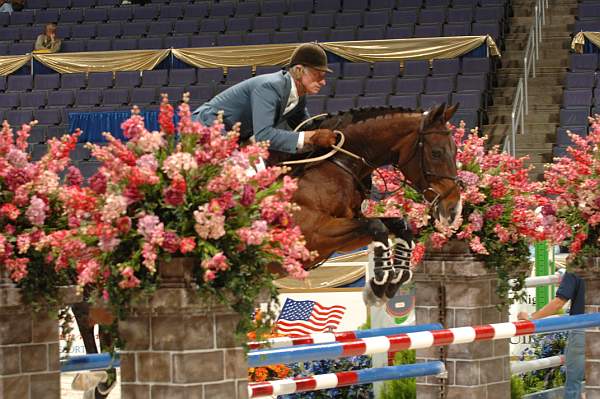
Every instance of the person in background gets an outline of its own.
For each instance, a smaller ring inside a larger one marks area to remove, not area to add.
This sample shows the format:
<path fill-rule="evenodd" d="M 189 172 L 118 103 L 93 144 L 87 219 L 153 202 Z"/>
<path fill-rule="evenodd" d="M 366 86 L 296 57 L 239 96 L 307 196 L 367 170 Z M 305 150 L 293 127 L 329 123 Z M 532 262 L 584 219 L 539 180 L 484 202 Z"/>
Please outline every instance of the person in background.
<path fill-rule="evenodd" d="M 11 2 L 8 0 L 0 0 L 0 12 L 5 12 L 10 14 L 13 12 L 13 8 Z"/>
<path fill-rule="evenodd" d="M 310 117 L 306 108 L 306 95 L 317 94 L 326 83 L 326 73 L 331 71 L 327 66 L 327 56 L 322 47 L 315 43 L 306 43 L 297 47 L 292 56 L 287 70 L 254 77 L 230 87 L 194 111 L 192 118 L 206 126 L 212 125 L 219 111 L 223 111 L 223 121 L 226 129 L 231 129 L 236 122 L 241 122 L 240 138 L 242 143 L 253 137 L 258 141 L 270 141 L 270 150 L 284 153 L 286 157 L 297 153 L 306 152 L 314 147 L 329 147 L 335 143 L 336 134 L 328 129 L 320 129 L 295 132 L 293 128 Z"/>
<path fill-rule="evenodd" d="M 56 35 L 57 25 L 52 23 L 46 25 L 44 33 L 39 35 L 36 40 L 34 50 L 47 50 L 44 52 L 54 53 L 59 51 L 61 46 L 61 41 Z"/>
<path fill-rule="evenodd" d="M 520 320 L 534 320 L 539 319 L 553 315 L 560 311 L 567 302 L 571 300 L 569 315 L 585 314 L 585 281 L 573 273 L 566 272 L 563 277 L 554 299 L 539 310 L 530 315 L 523 311 L 518 313 L 517 318 Z M 585 330 L 569 330 L 565 353 L 566 379 L 564 391 L 564 399 L 579 399 L 581 398 L 585 367 Z"/>
<path fill-rule="evenodd" d="M 24 9 L 25 7 L 25 0 L 12 0 L 11 2 L 13 10 L 16 11 L 20 11 Z"/>

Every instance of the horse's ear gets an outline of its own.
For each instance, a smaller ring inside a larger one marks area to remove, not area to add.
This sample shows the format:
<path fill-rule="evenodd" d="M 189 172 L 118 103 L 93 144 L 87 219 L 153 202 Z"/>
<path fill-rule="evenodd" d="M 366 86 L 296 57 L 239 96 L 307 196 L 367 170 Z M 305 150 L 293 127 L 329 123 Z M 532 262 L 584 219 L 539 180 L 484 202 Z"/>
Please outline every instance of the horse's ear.
<path fill-rule="evenodd" d="M 456 104 L 445 109 L 444 114 L 444 122 L 445 122 L 449 121 L 459 108 L 459 103 L 456 103 Z"/>
<path fill-rule="evenodd" d="M 444 115 L 444 111 L 446 107 L 445 102 L 440 105 L 434 106 L 428 110 L 429 114 L 428 117 L 428 121 L 430 124 L 435 122 L 442 118 Z M 446 121 L 441 121 L 444 122 Z"/>

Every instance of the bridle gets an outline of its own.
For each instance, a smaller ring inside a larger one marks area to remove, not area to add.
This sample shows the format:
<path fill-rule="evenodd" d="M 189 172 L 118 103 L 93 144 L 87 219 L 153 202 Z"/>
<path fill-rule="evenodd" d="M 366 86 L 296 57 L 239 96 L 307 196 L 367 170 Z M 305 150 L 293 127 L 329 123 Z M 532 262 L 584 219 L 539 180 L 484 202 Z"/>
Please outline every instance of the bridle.
<path fill-rule="evenodd" d="M 420 170 L 422 179 L 429 185 L 423 191 L 410 182 L 405 180 L 406 184 L 422 195 L 424 199 L 432 208 L 436 208 L 440 202 L 450 195 L 452 187 L 441 193 L 438 192 L 431 186 L 430 177 L 438 179 L 446 179 L 454 181 L 456 184 L 461 185 L 461 179 L 457 176 L 442 175 L 428 170 L 425 161 L 424 147 L 425 141 L 425 137 L 432 134 L 438 134 L 451 135 L 450 131 L 437 131 L 425 132 L 425 122 L 430 111 L 423 111 L 420 126 L 415 143 L 411 152 L 411 156 L 399 165 L 399 153 L 396 154 L 396 159 L 392 163 L 394 169 L 401 172 L 401 168 L 408 164 L 415 156 L 420 155 Z M 339 158 L 333 157 L 338 153 L 342 153 L 350 157 L 358 160 L 366 166 L 374 170 L 382 180 L 385 186 L 383 196 L 389 196 L 402 189 L 401 187 L 392 191 L 387 191 L 387 183 L 384 176 L 378 171 L 378 167 L 363 157 L 343 148 L 345 137 L 343 133 L 338 130 L 334 130 L 341 138 L 340 142 L 336 145 L 332 145 L 332 150 L 325 154 L 319 157 L 293 161 L 288 161 L 281 163 L 284 165 L 291 165 L 321 161 L 327 159 L 346 172 L 351 175 L 363 193 L 367 197 L 370 190 L 366 188 L 359 177 L 345 164 Z M 295 129 L 296 131 L 302 126 L 310 121 L 328 115 L 326 114 L 319 114 L 305 121 Z M 432 192 L 435 196 L 433 200 L 429 201 L 426 196 L 426 192 Z"/>
<path fill-rule="evenodd" d="M 420 126 L 415 143 L 411 152 L 411 156 L 406 159 L 402 164 L 398 163 L 399 159 L 392 164 L 394 168 L 399 171 L 416 156 L 419 155 L 420 170 L 422 179 L 427 183 L 428 187 L 423 190 L 420 189 L 410 182 L 406 181 L 406 184 L 422 195 L 424 199 L 432 208 L 436 208 L 442 200 L 449 196 L 453 189 L 452 187 L 440 193 L 431 186 L 430 178 L 451 180 L 460 187 L 461 183 L 460 177 L 439 174 L 428 170 L 425 160 L 424 146 L 425 142 L 425 137 L 434 134 L 452 135 L 448 130 L 440 131 L 433 131 L 425 132 L 425 122 L 430 111 L 423 111 Z M 429 201 L 426 196 L 427 192 L 431 192 L 435 195 L 433 200 Z"/>

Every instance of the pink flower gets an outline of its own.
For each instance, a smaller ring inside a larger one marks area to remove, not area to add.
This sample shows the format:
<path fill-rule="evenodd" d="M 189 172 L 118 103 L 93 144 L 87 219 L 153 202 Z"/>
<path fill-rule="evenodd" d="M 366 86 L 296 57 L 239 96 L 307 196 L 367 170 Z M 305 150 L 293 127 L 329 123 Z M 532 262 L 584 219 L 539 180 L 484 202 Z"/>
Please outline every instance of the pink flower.
<path fill-rule="evenodd" d="M 206 270 L 204 273 L 203 278 L 205 282 L 209 282 L 214 280 L 216 277 L 216 273 L 212 270 Z"/>
<path fill-rule="evenodd" d="M 426 246 L 422 243 L 417 243 L 414 248 L 411 255 L 411 265 L 415 265 L 419 264 L 422 260 L 425 254 Z"/>
<path fill-rule="evenodd" d="M 257 220 L 259 221 L 254 221 L 251 228 L 240 228 L 237 232 L 240 237 L 240 239 L 249 245 L 261 245 L 265 239 L 269 239 L 267 224 L 267 222 L 263 220 Z"/>
<path fill-rule="evenodd" d="M 144 215 L 139 219 L 138 224 L 138 232 L 143 236 L 145 240 L 157 245 L 161 245 L 164 237 L 164 224 L 160 220 L 158 216 L 152 215 Z"/>
<path fill-rule="evenodd" d="M 434 248 L 441 248 L 448 240 L 448 238 L 442 234 L 438 233 L 439 232 L 434 232 L 430 237 L 431 243 Z"/>
<path fill-rule="evenodd" d="M 156 261 L 158 257 L 155 247 L 147 242 L 143 244 L 142 249 L 143 265 L 153 274 L 156 270 Z"/>
<path fill-rule="evenodd" d="M 240 202 L 241 205 L 246 207 L 251 205 L 254 201 L 256 194 L 256 190 L 251 185 L 247 184 L 245 184 L 243 188 L 243 190 Z"/>
<path fill-rule="evenodd" d="M 198 167 L 196 161 L 192 155 L 186 152 L 178 152 L 169 156 L 163 163 L 162 170 L 166 173 L 169 178 L 174 179 L 177 177 L 180 177 L 182 172 L 190 172 L 196 170 Z"/>
<path fill-rule="evenodd" d="M 31 244 L 31 238 L 29 234 L 22 234 L 17 237 L 17 243 L 18 253 L 23 254 L 27 252 Z"/>
<path fill-rule="evenodd" d="M 92 190 L 98 194 L 103 194 L 106 192 L 107 182 L 107 177 L 100 171 L 99 171 L 93 175 L 89 180 L 89 185 Z"/>
<path fill-rule="evenodd" d="M 225 271 L 229 269 L 229 265 L 227 261 L 227 257 L 221 252 L 215 254 L 212 258 L 203 260 L 201 266 L 206 269 L 217 271 Z"/>
<path fill-rule="evenodd" d="M 13 167 L 18 168 L 25 168 L 28 162 L 27 154 L 23 151 L 16 148 L 12 148 L 9 152 L 6 157 L 7 160 Z"/>
<path fill-rule="evenodd" d="M 15 221 L 18 217 L 20 213 L 20 211 L 14 204 L 8 203 L 4 203 L 0 208 L 0 214 L 4 216 L 13 221 Z"/>
<path fill-rule="evenodd" d="M 139 286 L 141 282 L 135 275 L 132 267 L 128 266 L 121 271 L 121 275 L 123 278 L 118 284 L 120 288 L 124 289 L 135 288 Z"/>
<path fill-rule="evenodd" d="M 30 201 L 30 205 L 27 210 L 26 215 L 30 222 L 34 225 L 40 226 L 43 225 L 46 218 L 46 214 L 48 207 L 46 203 L 41 199 L 36 196 L 33 196 Z"/>
<path fill-rule="evenodd" d="M 185 180 L 182 178 L 177 178 L 172 181 L 170 186 L 166 189 L 165 189 L 163 194 L 165 198 L 165 203 L 172 206 L 178 206 L 184 203 L 187 188 Z"/>
<path fill-rule="evenodd" d="M 84 180 L 82 175 L 79 169 L 73 166 L 69 166 L 67 174 L 66 179 L 67 184 L 73 186 L 81 186 Z"/>
<path fill-rule="evenodd" d="M 105 205 L 104 203 L 101 211 L 101 215 L 102 221 L 109 223 L 117 219 L 122 215 L 126 213 L 127 209 L 127 200 L 124 196 L 116 194 L 111 194 L 106 197 Z"/>
<path fill-rule="evenodd" d="M 180 240 L 176 233 L 172 231 L 168 230 L 164 232 L 164 240 L 162 246 L 165 250 L 171 253 L 174 253 L 178 251 L 180 247 Z"/>
<path fill-rule="evenodd" d="M 14 259 L 7 259 L 4 261 L 6 268 L 10 273 L 11 277 L 15 282 L 19 282 L 28 275 L 28 268 L 29 258 L 16 258 Z"/>
<path fill-rule="evenodd" d="M 78 275 L 78 284 L 82 286 L 94 283 L 99 275 L 100 267 L 99 263 L 95 260 L 85 260 L 83 261 L 78 261 L 76 267 Z"/>
<path fill-rule="evenodd" d="M 194 250 L 196 246 L 195 238 L 193 237 L 186 237 L 181 239 L 180 244 L 180 251 L 183 255 L 184 254 L 188 253 Z"/>
<path fill-rule="evenodd" d="M 485 247 L 481 242 L 479 237 L 474 235 L 469 243 L 470 248 L 476 253 L 483 255 L 489 255 L 489 253 Z"/>
<path fill-rule="evenodd" d="M 225 217 L 208 211 L 208 204 L 199 207 L 198 210 L 194 211 L 194 218 L 196 222 L 194 227 L 196 232 L 201 238 L 205 239 L 209 238 L 214 239 L 218 239 L 225 235 L 225 231 L 224 227 L 225 221 Z"/>

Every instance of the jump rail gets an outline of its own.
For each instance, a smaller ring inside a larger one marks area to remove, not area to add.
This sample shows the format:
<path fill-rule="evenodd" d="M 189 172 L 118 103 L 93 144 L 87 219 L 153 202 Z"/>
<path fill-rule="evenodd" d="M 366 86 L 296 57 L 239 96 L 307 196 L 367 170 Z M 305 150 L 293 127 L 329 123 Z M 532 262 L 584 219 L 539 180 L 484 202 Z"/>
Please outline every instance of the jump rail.
<path fill-rule="evenodd" d="M 485 325 L 473 327 L 463 327 L 432 331 L 428 331 L 367 338 L 345 342 L 338 342 L 286 348 L 266 349 L 251 352 L 248 356 L 248 363 L 250 367 L 262 366 L 271 364 L 288 363 L 355 356 L 359 355 L 400 351 L 408 349 L 423 349 L 438 346 L 466 343 L 477 341 L 504 339 L 519 336 L 598 326 L 600 325 L 600 312 L 580 315 L 566 316 L 530 321 L 522 321 Z"/>
<path fill-rule="evenodd" d="M 74 356 L 62 361 L 60 367 L 61 372 L 82 371 L 86 370 L 105 369 L 111 367 L 120 367 L 120 359 L 112 360 L 110 353 L 102 353 L 100 354 L 93 354 L 78 356 Z"/>
<path fill-rule="evenodd" d="M 527 361 L 515 362 L 511 362 L 511 374 L 520 374 L 532 371 L 555 367 L 563 365 L 565 361 L 565 357 L 562 355 L 558 355 L 560 356 L 555 356 L 539 359 Z"/>
<path fill-rule="evenodd" d="M 397 326 L 393 327 L 351 331 L 347 331 L 328 333 L 316 333 L 294 337 L 285 336 L 272 338 L 262 341 L 248 342 L 249 349 L 258 349 L 266 347 L 275 348 L 287 347 L 301 345 L 335 342 L 345 342 L 365 338 L 406 333 L 435 330 L 440 330 L 443 328 L 441 324 L 437 323 L 426 324 L 413 326 Z"/>
<path fill-rule="evenodd" d="M 440 361 L 433 361 L 431 362 L 387 367 L 318 375 L 307 377 L 299 377 L 287 379 L 253 383 L 248 384 L 248 392 L 249 398 L 270 398 L 274 395 L 281 395 L 309 391 L 347 386 L 351 385 L 372 383 L 372 382 L 433 375 L 444 375 L 446 370 L 444 364 Z"/>

